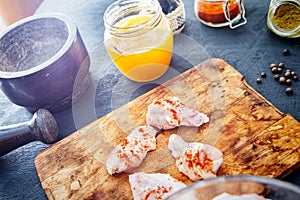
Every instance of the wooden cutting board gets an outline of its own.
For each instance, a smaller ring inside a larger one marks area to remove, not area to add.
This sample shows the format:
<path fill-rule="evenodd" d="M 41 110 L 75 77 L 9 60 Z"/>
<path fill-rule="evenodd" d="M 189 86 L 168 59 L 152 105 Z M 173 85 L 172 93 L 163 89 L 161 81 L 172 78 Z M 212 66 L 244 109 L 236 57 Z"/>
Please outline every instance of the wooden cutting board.
<path fill-rule="evenodd" d="M 46 149 L 36 157 L 35 164 L 41 183 L 49 199 L 133 199 L 128 180 L 128 174 L 140 171 L 150 173 L 168 173 L 187 184 L 192 182 L 184 175 L 179 173 L 175 165 L 175 161 L 167 147 L 168 139 L 171 134 L 178 134 L 188 142 L 197 141 L 214 145 L 222 151 L 224 156 L 224 161 L 217 175 L 247 174 L 260 175 L 269 177 L 282 178 L 299 167 L 300 155 L 300 123 L 289 114 L 283 114 L 250 87 L 246 82 L 242 75 L 226 62 L 220 59 L 210 59 L 196 66 L 103 117 L 86 126 Z M 157 150 L 149 152 L 141 166 L 132 171 L 119 174 L 112 176 L 108 174 L 104 163 L 109 153 L 118 142 L 133 130 L 135 126 L 145 125 L 145 117 L 148 105 L 156 98 L 167 96 L 176 95 L 188 106 L 205 113 L 210 117 L 210 122 L 199 128 L 183 127 L 160 133 L 157 137 Z"/>

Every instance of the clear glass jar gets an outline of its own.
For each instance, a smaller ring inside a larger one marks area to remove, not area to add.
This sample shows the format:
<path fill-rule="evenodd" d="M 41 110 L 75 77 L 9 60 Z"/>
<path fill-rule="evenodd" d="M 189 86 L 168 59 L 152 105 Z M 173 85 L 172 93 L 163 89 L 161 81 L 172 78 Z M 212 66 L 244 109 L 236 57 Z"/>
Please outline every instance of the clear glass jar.
<path fill-rule="evenodd" d="M 270 30 L 272 31 L 279 36 L 293 38 L 300 37 L 300 0 L 271 0 L 270 3 L 268 14 L 267 24 Z"/>
<path fill-rule="evenodd" d="M 170 21 L 172 26 L 173 32 L 173 34 L 177 34 L 181 32 L 184 29 L 185 25 L 185 11 L 184 4 L 182 0 L 158 0 L 162 8 L 163 13 L 165 14 Z"/>
<path fill-rule="evenodd" d="M 114 63 L 125 76 L 133 81 L 142 82 L 150 81 L 158 78 L 164 74 L 167 70 L 172 56 L 173 42 L 173 32 L 169 21 L 163 13 L 159 3 L 157 0 L 117 0 L 107 8 L 104 14 L 105 31 L 104 36 L 104 42 L 108 53 Z"/>
<path fill-rule="evenodd" d="M 194 11 L 197 18 L 204 24 L 213 27 L 221 27 L 228 26 L 233 29 L 238 27 L 247 23 L 247 20 L 245 16 L 245 11 L 243 3 L 243 0 L 194 0 Z"/>

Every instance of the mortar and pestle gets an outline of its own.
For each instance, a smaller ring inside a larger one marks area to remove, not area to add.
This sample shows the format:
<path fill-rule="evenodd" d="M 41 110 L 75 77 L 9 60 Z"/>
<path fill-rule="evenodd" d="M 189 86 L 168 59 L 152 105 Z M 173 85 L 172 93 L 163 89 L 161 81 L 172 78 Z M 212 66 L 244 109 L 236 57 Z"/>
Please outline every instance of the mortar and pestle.
<path fill-rule="evenodd" d="M 31 120 L 17 124 L 5 126 L 0 126 L 0 157 L 13 150 L 21 146 L 33 141 L 40 141 L 46 144 L 50 144 L 55 142 L 58 138 L 58 129 L 56 121 L 52 114 L 48 110 L 40 109 L 36 112 L 35 112 Z"/>
<path fill-rule="evenodd" d="M 1 32 L 0 37 L 0 85 L 1 89 L 8 99 L 13 103 L 26 108 L 30 112 L 34 113 L 33 117 L 30 121 L 13 125 L 0 127 L 0 157 L 14 149 L 32 141 L 38 140 L 48 144 L 56 141 L 58 137 L 58 129 L 54 118 L 51 113 L 59 112 L 69 107 L 83 96 L 89 85 L 90 81 L 89 69 L 90 65 L 90 58 L 76 25 L 70 18 L 64 15 L 56 13 L 49 13 L 45 14 L 34 15 L 23 19 L 11 25 Z"/>
<path fill-rule="evenodd" d="M 89 74 L 90 60 L 88 53 L 75 23 L 68 17 L 64 15 L 56 13 L 49 13 L 47 14 L 33 15 L 17 22 L 6 28 L 0 35 L 0 85 L 3 92 L 8 98 L 12 102 L 20 106 L 24 107 L 31 112 L 35 112 L 40 108 L 46 109 L 53 113 L 61 111 L 71 106 L 73 102 L 77 100 L 82 96 L 89 86 L 90 78 Z"/>

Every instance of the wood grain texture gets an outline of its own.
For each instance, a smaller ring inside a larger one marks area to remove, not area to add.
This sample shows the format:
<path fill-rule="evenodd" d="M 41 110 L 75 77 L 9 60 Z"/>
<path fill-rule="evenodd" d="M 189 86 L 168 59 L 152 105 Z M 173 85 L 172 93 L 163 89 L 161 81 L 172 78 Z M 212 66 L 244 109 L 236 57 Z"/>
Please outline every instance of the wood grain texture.
<path fill-rule="evenodd" d="M 282 178 L 299 167 L 300 155 L 300 123 L 288 114 L 283 114 L 256 92 L 247 84 L 242 75 L 226 62 L 220 59 L 210 59 L 200 64 L 108 114 L 74 133 L 43 151 L 35 158 L 35 165 L 42 185 L 49 199 L 133 199 L 128 180 L 128 174 L 140 171 L 151 173 L 157 172 L 168 173 L 187 184 L 192 183 L 187 177 L 179 172 L 175 165 L 175 161 L 167 147 L 169 136 L 173 134 L 178 134 L 188 142 L 197 141 L 214 145 L 222 151 L 224 156 L 224 161 L 217 175 L 244 174 L 262 175 L 269 177 Z M 157 150 L 149 152 L 141 166 L 131 171 L 112 176 L 107 173 L 105 165 L 105 160 L 112 149 L 137 126 L 145 124 L 145 117 L 148 105 L 156 98 L 175 95 L 188 106 L 205 113 L 210 117 L 210 122 L 198 128 L 182 127 L 160 133 L 157 137 Z"/>

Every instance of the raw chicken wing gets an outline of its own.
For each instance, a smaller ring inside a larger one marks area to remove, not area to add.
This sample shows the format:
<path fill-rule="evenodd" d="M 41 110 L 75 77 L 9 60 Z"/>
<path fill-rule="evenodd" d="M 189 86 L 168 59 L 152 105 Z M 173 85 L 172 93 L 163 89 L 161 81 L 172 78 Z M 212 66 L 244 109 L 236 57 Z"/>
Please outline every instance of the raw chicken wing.
<path fill-rule="evenodd" d="M 148 151 L 156 149 L 156 139 L 155 137 L 158 131 L 152 127 L 148 126 L 141 126 L 134 129 L 131 134 L 130 134 L 117 145 L 110 154 L 106 162 L 106 167 L 109 174 L 121 173 L 122 172 L 139 166 L 145 157 Z"/>
<path fill-rule="evenodd" d="M 166 130 L 181 126 L 191 126 L 198 127 L 205 123 L 209 122 L 209 118 L 204 114 L 194 109 L 189 108 L 180 102 L 178 97 L 168 97 L 164 98 L 155 100 L 149 105 L 148 110 L 146 116 L 146 121 L 148 125 L 160 129 Z"/>
<path fill-rule="evenodd" d="M 166 197 L 180 189 L 185 187 L 186 185 L 184 183 L 180 182 L 172 177 L 168 174 L 154 173 L 156 174 L 147 174 L 143 172 L 133 174 L 129 175 L 129 181 L 131 188 L 133 194 L 134 200 L 160 200 Z"/>
<path fill-rule="evenodd" d="M 176 164 L 180 172 L 186 175 L 193 181 L 195 181 L 212 177 L 215 177 L 217 172 L 223 161 L 222 152 L 218 149 L 210 145 L 197 142 L 187 143 L 178 135 L 172 134 L 169 139 L 168 147 L 171 151 L 173 156 L 176 160 Z"/>

